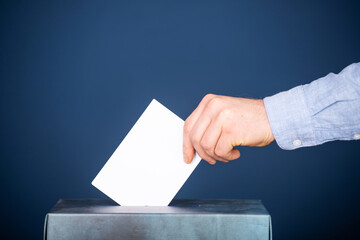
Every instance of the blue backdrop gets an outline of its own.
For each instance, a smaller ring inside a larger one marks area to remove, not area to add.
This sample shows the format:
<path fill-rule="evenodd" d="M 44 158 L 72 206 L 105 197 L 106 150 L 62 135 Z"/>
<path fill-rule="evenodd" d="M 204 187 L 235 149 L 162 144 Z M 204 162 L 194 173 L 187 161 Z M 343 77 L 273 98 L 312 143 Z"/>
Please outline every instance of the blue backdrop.
<path fill-rule="evenodd" d="M 154 97 L 185 120 L 206 93 L 257 98 L 262 98 L 301 84 L 308 83 L 331 72 L 336 73 L 351 63 L 360 61 L 360 1 L 264 1 L 162 1 L 0 1 L 0 87 L 1 127 L 0 142 L 1 186 L 1 234 L 9 238 L 38 239 L 42 237 L 44 216 L 59 198 L 100 198 L 106 196 L 93 187 L 90 183 L 151 100 Z M 242 157 L 231 163 L 212 166 L 202 162 L 177 195 L 176 198 L 226 198 L 261 199 L 271 214 L 275 239 L 349 239 L 360 238 L 358 198 L 360 194 L 360 142 L 334 142 L 315 147 L 289 151 L 282 150 L 274 143 L 264 148 L 241 148 Z"/>

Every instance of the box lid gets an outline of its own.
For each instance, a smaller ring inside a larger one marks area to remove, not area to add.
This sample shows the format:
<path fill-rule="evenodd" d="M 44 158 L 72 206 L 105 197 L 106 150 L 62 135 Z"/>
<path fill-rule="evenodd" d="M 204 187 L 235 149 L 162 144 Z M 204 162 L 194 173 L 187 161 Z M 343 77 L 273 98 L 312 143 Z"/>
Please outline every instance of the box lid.
<path fill-rule="evenodd" d="M 60 199 L 50 211 L 50 214 L 58 213 L 89 214 L 105 214 L 110 213 L 114 214 L 129 213 L 140 213 L 144 214 L 148 213 L 181 214 L 187 213 L 196 214 L 234 214 L 257 215 L 270 215 L 267 211 L 260 200 L 250 200 L 228 199 L 174 199 L 169 206 L 120 206 L 115 202 L 110 199 Z"/>

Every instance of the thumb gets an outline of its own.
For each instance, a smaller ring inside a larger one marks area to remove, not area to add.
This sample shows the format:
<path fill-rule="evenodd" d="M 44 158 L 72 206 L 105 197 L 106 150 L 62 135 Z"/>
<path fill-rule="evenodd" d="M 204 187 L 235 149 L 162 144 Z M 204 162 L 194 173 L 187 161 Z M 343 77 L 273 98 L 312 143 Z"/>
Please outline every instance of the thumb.
<path fill-rule="evenodd" d="M 230 160 L 234 160 L 240 157 L 240 151 L 238 149 L 234 148 L 229 152 L 229 156 L 228 159 Z"/>

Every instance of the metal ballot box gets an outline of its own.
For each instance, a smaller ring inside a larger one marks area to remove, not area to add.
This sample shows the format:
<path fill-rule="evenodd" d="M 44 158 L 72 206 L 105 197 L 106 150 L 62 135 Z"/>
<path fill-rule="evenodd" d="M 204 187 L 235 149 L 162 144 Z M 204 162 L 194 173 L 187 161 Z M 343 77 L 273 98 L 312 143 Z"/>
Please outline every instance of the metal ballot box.
<path fill-rule="evenodd" d="M 224 240 L 229 239 L 242 239 L 246 240 L 259 239 L 272 239 L 271 217 L 265 208 L 259 200 L 173 200 L 169 206 L 156 207 L 152 206 L 143 206 L 139 207 L 121 206 L 109 199 L 73 200 L 60 199 L 46 216 L 44 230 L 44 239 L 50 240 L 71 239 L 152 239 L 156 240 L 203 239 L 209 240 L 214 239 Z"/>

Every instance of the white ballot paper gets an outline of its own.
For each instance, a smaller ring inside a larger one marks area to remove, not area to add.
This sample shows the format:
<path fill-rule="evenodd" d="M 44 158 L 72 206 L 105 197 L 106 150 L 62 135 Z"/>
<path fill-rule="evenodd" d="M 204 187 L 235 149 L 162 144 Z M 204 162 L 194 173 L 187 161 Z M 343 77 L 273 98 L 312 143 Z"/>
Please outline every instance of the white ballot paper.
<path fill-rule="evenodd" d="M 104 166 L 92 182 L 93 185 L 112 199 L 119 204 L 123 206 L 167 206 L 174 197 L 199 163 L 201 159 L 197 154 L 191 164 L 186 164 L 183 160 L 182 146 L 184 121 L 157 101 L 154 98 L 144 112 L 118 147 Z"/>

